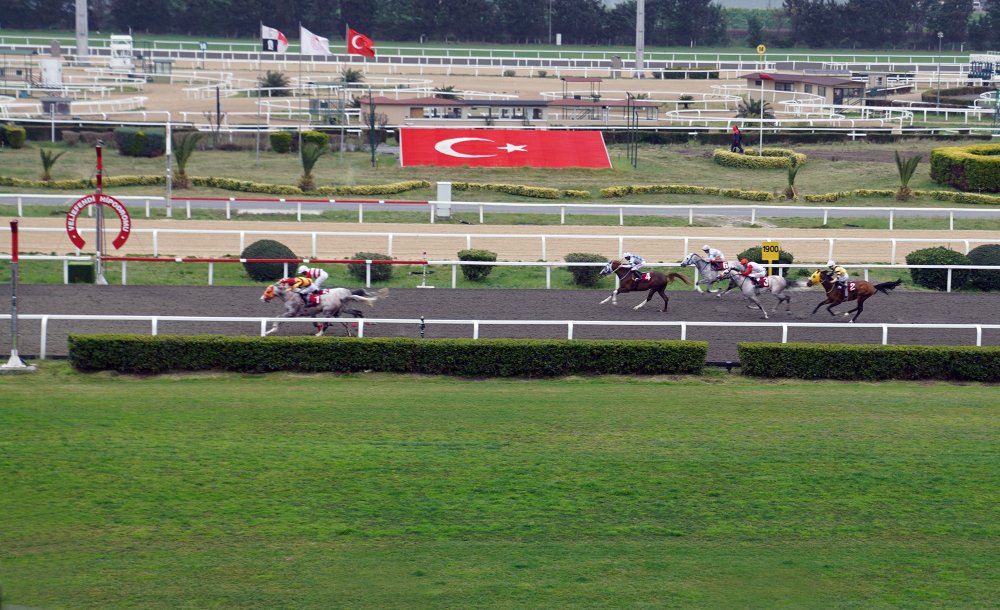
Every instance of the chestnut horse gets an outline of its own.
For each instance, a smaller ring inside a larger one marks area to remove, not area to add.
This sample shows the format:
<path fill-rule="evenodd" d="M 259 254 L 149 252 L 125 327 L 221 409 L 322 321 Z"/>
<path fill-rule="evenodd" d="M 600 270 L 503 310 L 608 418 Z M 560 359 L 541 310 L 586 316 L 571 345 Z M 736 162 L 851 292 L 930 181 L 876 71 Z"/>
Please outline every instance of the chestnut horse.
<path fill-rule="evenodd" d="M 607 263 L 600 273 L 601 277 L 614 273 L 618 277 L 619 283 L 618 287 L 613 291 L 612 295 L 600 302 L 601 304 L 606 303 L 610 300 L 613 305 L 618 303 L 616 298 L 619 293 L 648 290 L 647 298 L 632 309 L 638 310 L 650 301 L 654 294 L 659 294 L 664 301 L 663 313 L 667 311 L 669 300 L 665 292 L 666 286 L 675 279 L 680 279 L 685 283 L 690 284 L 686 277 L 681 274 L 672 272 L 666 274 L 654 271 L 642 272 L 642 279 L 637 281 L 635 275 L 629 267 L 623 265 L 621 260 L 612 260 Z"/>
<path fill-rule="evenodd" d="M 902 283 L 901 279 L 891 282 L 887 282 L 873 285 L 866 280 L 848 281 L 849 290 L 846 299 L 843 293 L 843 289 L 835 284 L 832 272 L 825 270 L 818 270 L 807 280 L 807 286 L 822 284 L 826 292 L 826 299 L 818 304 L 811 314 L 815 314 L 822 305 L 829 304 L 827 310 L 833 316 L 837 315 L 831 309 L 845 301 L 857 300 L 858 306 L 842 315 L 846 316 L 855 313 L 853 318 L 848 322 L 854 322 L 860 315 L 863 310 L 863 303 L 877 292 L 887 294 Z"/>

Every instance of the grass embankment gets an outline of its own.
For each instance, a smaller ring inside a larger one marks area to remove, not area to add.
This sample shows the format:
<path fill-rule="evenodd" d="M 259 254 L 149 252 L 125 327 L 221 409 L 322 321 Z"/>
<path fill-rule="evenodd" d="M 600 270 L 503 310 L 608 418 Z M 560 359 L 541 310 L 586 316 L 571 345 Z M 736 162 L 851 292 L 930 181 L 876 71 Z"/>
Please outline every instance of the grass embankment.
<path fill-rule="evenodd" d="M 1000 513 L 993 499 L 1000 482 L 996 445 L 1000 414 L 994 387 L 944 384 L 762 383 L 719 374 L 679 380 L 572 379 L 555 382 L 463 380 L 372 375 L 167 376 L 146 378 L 75 374 L 63 363 L 47 363 L 36 376 L 2 377 L 0 511 L 5 516 L 3 590 L 6 602 L 29 607 L 118 608 L 383 607 L 990 607 L 1000 595 Z M 719 402 L 705 398 L 720 391 L 731 398 Z"/>

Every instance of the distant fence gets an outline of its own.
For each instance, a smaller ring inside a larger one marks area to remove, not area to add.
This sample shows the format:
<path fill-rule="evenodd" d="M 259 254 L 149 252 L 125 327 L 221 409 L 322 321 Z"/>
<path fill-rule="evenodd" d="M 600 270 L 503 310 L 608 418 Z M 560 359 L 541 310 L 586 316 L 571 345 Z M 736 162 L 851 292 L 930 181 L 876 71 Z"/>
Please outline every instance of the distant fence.
<path fill-rule="evenodd" d="M 607 321 L 439 319 L 325 318 L 224 317 L 108 315 L 62 315 L 20 314 L 19 321 L 39 320 L 40 326 L 38 358 L 46 359 L 48 349 L 48 323 L 53 320 L 64 321 L 149 322 L 150 335 L 157 336 L 160 322 L 229 323 L 243 323 L 257 327 L 263 337 L 268 324 L 278 322 L 284 324 L 344 323 L 357 324 L 357 336 L 364 338 L 366 324 L 402 325 L 417 326 L 422 334 L 428 326 L 470 326 L 471 339 L 479 339 L 480 328 L 486 326 L 547 326 L 566 327 L 566 340 L 574 340 L 574 329 L 581 327 L 616 327 L 631 326 L 680 328 L 680 340 L 687 340 L 687 329 L 699 327 L 719 327 L 719 322 L 688 321 Z M 967 343 L 982 346 L 983 330 L 1000 330 L 1000 325 L 982 324 L 951 324 L 821 323 L 748 322 L 740 321 L 740 328 L 780 328 L 780 343 L 788 343 L 791 331 L 808 328 L 836 329 L 847 334 L 857 329 L 882 329 L 881 345 L 889 345 L 889 330 L 894 329 L 906 329 L 971 331 Z M 10 320 L 10 314 L 0 316 L 0 320 Z"/>

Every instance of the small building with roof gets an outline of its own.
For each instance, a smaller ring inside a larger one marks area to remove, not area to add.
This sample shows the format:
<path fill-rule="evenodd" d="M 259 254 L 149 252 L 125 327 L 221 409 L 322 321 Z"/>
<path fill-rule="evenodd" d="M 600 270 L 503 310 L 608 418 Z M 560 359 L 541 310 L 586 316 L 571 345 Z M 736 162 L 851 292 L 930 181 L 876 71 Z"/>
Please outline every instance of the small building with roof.
<path fill-rule="evenodd" d="M 853 100 L 864 100 L 865 83 L 832 76 L 800 74 L 762 73 L 758 72 L 746 74 L 738 77 L 747 81 L 749 91 L 760 91 L 763 85 L 764 91 L 812 94 L 824 98 L 826 103 L 838 105 L 849 104 Z"/>

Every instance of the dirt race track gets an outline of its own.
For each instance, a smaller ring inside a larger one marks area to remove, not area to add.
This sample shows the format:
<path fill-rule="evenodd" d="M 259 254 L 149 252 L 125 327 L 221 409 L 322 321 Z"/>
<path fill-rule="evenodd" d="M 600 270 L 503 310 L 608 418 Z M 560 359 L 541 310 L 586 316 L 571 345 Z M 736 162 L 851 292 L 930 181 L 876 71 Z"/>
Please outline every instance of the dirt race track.
<path fill-rule="evenodd" d="M 671 292 L 669 312 L 664 315 L 659 297 L 637 312 L 630 308 L 642 299 L 638 294 L 620 295 L 618 306 L 598 305 L 608 292 L 583 290 L 392 289 L 387 298 L 365 313 L 370 317 L 390 319 L 427 318 L 426 338 L 472 337 L 472 324 L 436 325 L 433 320 L 550 320 L 563 322 L 549 326 L 480 326 L 479 337 L 542 338 L 566 338 L 566 321 L 717 321 L 717 326 L 687 328 L 687 339 L 709 341 L 709 362 L 735 361 L 737 341 L 781 341 L 781 329 L 743 327 L 742 322 L 763 322 L 759 313 L 746 308 L 741 297 L 732 293 L 723 299 L 691 292 Z M 262 290 L 256 287 L 171 287 L 137 286 L 21 285 L 18 310 L 22 314 L 168 315 L 177 316 L 251 317 L 277 316 L 282 310 L 280 303 L 265 304 L 258 300 Z M 903 288 L 888 296 L 879 294 L 870 299 L 859 322 L 909 324 L 1000 324 L 997 295 L 969 293 L 956 294 L 909 292 Z M 833 329 L 791 328 L 789 342 L 880 343 L 882 328 L 852 328 L 843 317 L 832 318 L 821 309 L 815 316 L 808 315 L 823 297 L 817 288 L 793 292 L 792 314 L 773 313 L 770 322 L 834 322 L 845 326 Z M 82 321 L 48 320 L 47 355 L 65 356 L 67 333 L 150 333 L 150 321 Z M 680 327 L 634 326 L 573 326 L 575 339 L 680 339 Z M 889 343 L 975 345 L 975 329 L 889 329 Z M 215 334 L 256 336 L 259 332 L 260 322 L 158 322 L 158 334 Z M 29 358 L 38 354 L 40 322 L 36 320 L 22 320 L 19 331 L 19 353 Z M 402 325 L 382 324 L 366 326 L 365 336 L 420 336 L 418 323 Z M 278 330 L 281 335 L 309 334 L 312 328 L 309 324 L 289 324 Z M 1000 329 L 983 329 L 982 345 L 1000 346 Z M 10 346 L 10 324 L 0 323 L 0 346 Z M 776 299 L 763 294 L 765 306 L 772 307 Z M 343 329 L 335 326 L 327 334 L 343 333 Z"/>

